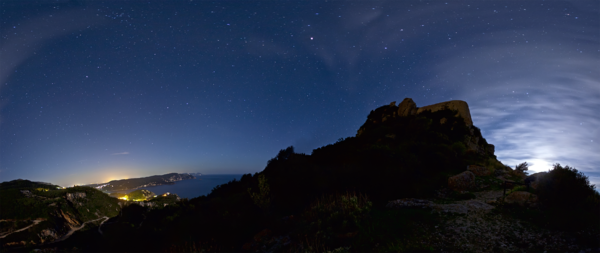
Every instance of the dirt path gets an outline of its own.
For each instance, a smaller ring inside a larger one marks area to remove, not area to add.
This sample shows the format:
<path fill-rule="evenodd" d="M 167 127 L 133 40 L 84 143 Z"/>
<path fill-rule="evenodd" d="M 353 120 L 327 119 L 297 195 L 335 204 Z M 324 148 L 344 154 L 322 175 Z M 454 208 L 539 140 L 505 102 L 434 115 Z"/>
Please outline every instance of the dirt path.
<path fill-rule="evenodd" d="M 103 218 L 107 218 L 99 224 L 98 229 L 98 231 L 102 236 L 103 234 L 102 230 L 101 232 L 101 227 L 105 222 L 109 220 L 109 218 L 105 216 L 106 217 L 101 217 Z"/>
<path fill-rule="evenodd" d="M 84 223 L 79 227 L 71 228 L 71 230 L 69 232 L 59 239 L 53 242 L 54 243 L 59 242 L 65 240 L 70 237 L 73 233 L 83 228 L 86 224 L 97 221 L 103 219 L 107 220 L 109 218 L 105 216 L 97 219 L 88 221 Z"/>
<path fill-rule="evenodd" d="M 6 234 L 1 235 L 0 238 L 4 238 L 9 235 L 15 233 L 23 231 L 33 226 L 38 224 L 42 221 L 44 220 L 40 219 L 35 219 L 37 220 L 33 220 L 33 224 L 30 225 L 26 227 L 15 231 L 9 232 Z"/>

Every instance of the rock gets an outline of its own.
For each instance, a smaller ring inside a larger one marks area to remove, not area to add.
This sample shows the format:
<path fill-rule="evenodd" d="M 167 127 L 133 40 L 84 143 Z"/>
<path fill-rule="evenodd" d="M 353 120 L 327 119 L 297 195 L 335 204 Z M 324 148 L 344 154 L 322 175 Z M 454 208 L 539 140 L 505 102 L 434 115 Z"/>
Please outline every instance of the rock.
<path fill-rule="evenodd" d="M 530 175 L 524 179 L 525 183 L 530 185 L 533 189 L 537 189 L 540 179 L 544 177 L 547 173 L 548 172 L 541 172 Z"/>
<path fill-rule="evenodd" d="M 504 198 L 504 203 L 509 204 L 515 204 L 520 206 L 529 207 L 535 206 L 537 203 L 538 199 L 537 195 L 528 192 L 522 191 L 515 191 L 517 192 L 513 192 Z"/>
<path fill-rule="evenodd" d="M 77 192 L 75 193 L 67 193 L 66 196 L 67 200 L 69 200 L 71 202 L 78 198 L 84 198 L 86 197 L 86 193 L 84 192 Z"/>
<path fill-rule="evenodd" d="M 397 115 L 400 116 L 405 116 L 414 115 L 417 113 L 418 109 L 415 102 L 410 98 L 405 98 L 398 106 L 398 111 Z"/>
<path fill-rule="evenodd" d="M 488 144 L 486 148 L 486 150 L 489 154 L 494 155 L 495 151 L 495 146 L 492 144 Z"/>
<path fill-rule="evenodd" d="M 433 112 L 445 109 L 449 109 L 458 111 L 457 115 L 462 116 L 467 126 L 472 126 L 473 124 L 471 117 L 470 112 L 468 105 L 465 101 L 456 100 L 449 101 L 440 103 L 419 108 L 416 113 L 418 114 L 424 111 L 429 111 Z M 401 111 L 400 111 L 403 107 L 402 106 L 408 98 L 399 105 L 399 116 Z M 414 103 L 411 98 L 408 103 L 412 102 L 413 105 Z M 416 103 L 415 106 L 416 108 Z"/>
<path fill-rule="evenodd" d="M 488 211 L 495 208 L 492 206 L 486 203 L 476 200 L 469 200 L 466 204 L 470 211 Z"/>
<path fill-rule="evenodd" d="M 490 169 L 489 171 L 486 167 L 474 165 L 468 165 L 467 168 L 468 171 L 470 171 L 477 176 L 486 176 L 491 174 Z"/>
<path fill-rule="evenodd" d="M 390 103 L 390 104 L 388 105 L 392 107 L 397 106 L 395 105 L 396 101 L 394 101 Z"/>
<path fill-rule="evenodd" d="M 20 192 L 26 196 L 27 197 L 32 198 L 33 196 L 33 194 L 28 190 L 21 190 Z"/>
<path fill-rule="evenodd" d="M 404 199 L 400 199 L 392 201 L 389 201 L 386 207 L 393 208 L 422 208 L 431 207 L 434 203 L 431 201 L 419 199 L 410 198 L 406 198 Z"/>
<path fill-rule="evenodd" d="M 457 191 L 461 191 L 469 189 L 472 185 L 475 179 L 475 175 L 471 172 L 470 171 L 466 171 L 454 176 L 453 176 L 448 179 L 448 187 L 453 190 Z"/>
<path fill-rule="evenodd" d="M 435 205 L 434 208 L 435 211 L 445 213 L 468 214 L 469 209 L 466 205 L 458 204 L 442 204 L 440 205 Z"/>
<path fill-rule="evenodd" d="M 68 226 L 72 228 L 75 227 L 79 226 L 81 224 L 75 217 L 71 217 L 68 213 L 64 213 L 63 210 L 60 210 L 60 214 L 66 221 Z"/>
<path fill-rule="evenodd" d="M 59 238 L 59 237 L 54 229 L 44 229 L 38 235 L 39 238 L 40 236 L 40 243 L 44 243 L 46 241 L 53 241 Z"/>

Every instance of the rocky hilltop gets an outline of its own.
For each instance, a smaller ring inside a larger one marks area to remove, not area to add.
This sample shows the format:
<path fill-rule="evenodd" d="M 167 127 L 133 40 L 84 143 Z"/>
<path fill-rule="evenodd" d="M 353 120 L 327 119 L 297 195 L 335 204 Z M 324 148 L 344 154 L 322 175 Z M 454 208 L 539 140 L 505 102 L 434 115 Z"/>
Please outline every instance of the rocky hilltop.
<path fill-rule="evenodd" d="M 469 134 L 465 136 L 464 143 L 469 150 L 483 154 L 487 153 L 494 156 L 495 149 L 494 145 L 488 144 L 481 134 L 480 129 L 474 126 L 472 120 L 468 104 L 465 101 L 457 100 L 448 101 L 422 107 L 417 107 L 416 103 L 410 98 L 406 98 L 396 107 L 396 102 L 392 102 L 387 106 L 380 107 L 369 114 L 367 121 L 357 132 L 357 137 L 360 137 L 364 132 L 374 128 L 379 125 L 389 120 L 397 118 L 413 116 L 419 116 L 428 117 L 427 114 L 448 110 L 455 114 L 451 115 L 460 119 L 453 124 L 463 124 L 469 129 Z M 441 117 L 440 124 L 444 124 L 448 121 L 448 117 Z"/>

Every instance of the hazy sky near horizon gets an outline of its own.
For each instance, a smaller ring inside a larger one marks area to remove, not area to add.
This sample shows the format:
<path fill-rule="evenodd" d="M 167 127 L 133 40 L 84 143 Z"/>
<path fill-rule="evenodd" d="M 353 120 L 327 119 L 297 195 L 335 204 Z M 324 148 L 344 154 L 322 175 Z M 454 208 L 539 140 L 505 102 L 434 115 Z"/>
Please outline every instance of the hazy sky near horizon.
<path fill-rule="evenodd" d="M 509 166 L 528 161 L 533 171 L 546 171 L 555 163 L 572 166 L 586 173 L 595 184 L 600 181 L 600 1 L 150 1 L 5 1 L 0 6 L 0 182 L 20 178 L 69 185 L 176 172 L 227 173 L 253 173 L 261 170 L 280 149 L 293 145 L 297 152 L 309 153 L 316 148 L 356 134 L 371 109 L 409 97 L 422 106 L 449 100 L 468 101 L 475 125 L 481 128 L 485 138 L 495 146 L 498 159 Z"/>

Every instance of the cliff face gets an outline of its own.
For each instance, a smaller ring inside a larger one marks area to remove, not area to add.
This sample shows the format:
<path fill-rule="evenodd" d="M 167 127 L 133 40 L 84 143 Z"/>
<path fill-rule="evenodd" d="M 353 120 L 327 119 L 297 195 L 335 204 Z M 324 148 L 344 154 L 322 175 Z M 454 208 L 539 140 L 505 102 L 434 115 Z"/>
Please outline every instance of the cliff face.
<path fill-rule="evenodd" d="M 473 125 L 468 104 L 464 101 L 458 100 L 448 101 L 422 107 L 417 107 L 416 103 L 410 98 L 405 98 L 397 107 L 394 101 L 388 105 L 378 108 L 370 113 L 365 124 L 357 131 L 357 137 L 362 136 L 365 132 L 386 124 L 391 126 L 390 119 L 407 118 L 431 118 L 434 113 L 439 112 L 448 115 L 439 119 L 440 124 L 445 125 L 450 128 L 454 128 L 455 126 L 446 124 L 450 117 L 454 117 L 468 128 L 468 133 L 464 137 L 463 143 L 468 150 L 476 152 L 483 155 L 485 154 L 494 155 L 495 147 L 487 142 L 482 136 L 480 130 Z M 388 134 L 387 137 L 393 137 L 393 134 Z"/>

